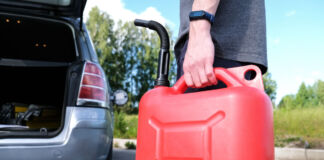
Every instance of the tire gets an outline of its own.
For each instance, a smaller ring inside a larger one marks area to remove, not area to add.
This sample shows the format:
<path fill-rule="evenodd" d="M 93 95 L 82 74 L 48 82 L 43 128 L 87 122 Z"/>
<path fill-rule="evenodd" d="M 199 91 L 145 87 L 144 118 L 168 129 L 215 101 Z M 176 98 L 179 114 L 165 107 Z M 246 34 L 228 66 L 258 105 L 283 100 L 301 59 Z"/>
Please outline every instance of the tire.
<path fill-rule="evenodd" d="M 113 140 L 110 146 L 109 152 L 107 158 L 107 160 L 112 160 L 113 150 Z"/>

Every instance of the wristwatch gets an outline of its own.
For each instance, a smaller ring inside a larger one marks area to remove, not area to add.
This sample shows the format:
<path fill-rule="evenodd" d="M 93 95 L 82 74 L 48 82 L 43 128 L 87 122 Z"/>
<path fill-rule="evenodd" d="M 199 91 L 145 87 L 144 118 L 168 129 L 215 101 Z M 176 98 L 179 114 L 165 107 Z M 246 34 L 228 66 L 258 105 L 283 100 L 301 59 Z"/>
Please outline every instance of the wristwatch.
<path fill-rule="evenodd" d="M 189 15 L 189 17 L 190 21 L 203 19 L 208 20 L 211 24 L 212 25 L 213 25 L 215 17 L 211 14 L 205 11 L 201 10 L 199 11 L 191 11 Z"/>

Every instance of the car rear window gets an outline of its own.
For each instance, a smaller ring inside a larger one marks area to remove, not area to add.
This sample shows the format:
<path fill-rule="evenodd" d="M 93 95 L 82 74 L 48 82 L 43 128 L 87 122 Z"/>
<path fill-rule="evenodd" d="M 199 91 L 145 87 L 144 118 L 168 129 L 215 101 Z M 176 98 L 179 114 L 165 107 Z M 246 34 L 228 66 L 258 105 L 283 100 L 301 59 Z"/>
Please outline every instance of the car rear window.
<path fill-rule="evenodd" d="M 20 59 L 33 60 L 47 61 L 68 62 L 75 60 L 76 56 L 74 38 L 72 30 L 69 26 L 65 24 L 52 21 L 19 17 L 11 16 L 0 15 L 0 58 Z"/>
<path fill-rule="evenodd" d="M 60 6 L 67 6 L 71 4 L 71 0 L 24 0 L 22 1 L 33 2 L 37 3 L 46 4 Z M 18 0 L 20 1 L 22 0 Z"/>

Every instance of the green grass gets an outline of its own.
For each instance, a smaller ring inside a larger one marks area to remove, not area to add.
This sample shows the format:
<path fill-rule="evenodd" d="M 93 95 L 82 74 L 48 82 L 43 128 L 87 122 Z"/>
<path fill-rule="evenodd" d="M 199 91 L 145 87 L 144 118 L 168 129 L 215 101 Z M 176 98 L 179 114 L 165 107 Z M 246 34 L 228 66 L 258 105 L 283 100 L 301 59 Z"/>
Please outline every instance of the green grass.
<path fill-rule="evenodd" d="M 127 124 L 127 134 L 129 138 L 136 139 L 137 135 L 138 119 L 138 115 L 127 115 L 125 118 L 125 120 Z"/>
<path fill-rule="evenodd" d="M 305 143 L 305 141 L 309 143 L 311 148 L 323 148 L 324 146 L 324 106 L 320 107 L 313 107 L 293 109 L 288 110 L 286 109 L 278 109 L 274 111 L 274 130 L 275 134 L 276 146 L 284 146 L 292 142 L 296 142 L 300 141 L 301 143 Z"/>
<path fill-rule="evenodd" d="M 114 133 L 114 137 L 117 138 L 123 138 L 132 139 L 136 139 L 137 135 L 137 130 L 138 116 L 136 115 L 128 115 L 124 113 L 119 113 L 115 112 L 114 114 L 115 116 Z"/>
<path fill-rule="evenodd" d="M 136 149 L 136 145 L 132 142 L 129 141 L 125 143 L 126 148 L 129 149 Z"/>

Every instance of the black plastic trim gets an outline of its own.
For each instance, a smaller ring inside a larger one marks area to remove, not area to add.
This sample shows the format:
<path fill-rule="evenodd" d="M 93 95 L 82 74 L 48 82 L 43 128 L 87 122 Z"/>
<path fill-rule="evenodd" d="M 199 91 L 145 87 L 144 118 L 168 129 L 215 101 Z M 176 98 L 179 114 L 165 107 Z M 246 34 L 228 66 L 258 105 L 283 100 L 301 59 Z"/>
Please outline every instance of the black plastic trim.
<path fill-rule="evenodd" d="M 158 70 L 157 77 L 155 81 L 155 86 L 169 86 L 170 84 L 168 77 L 169 68 L 170 54 L 169 48 L 170 48 L 169 36 L 167 30 L 159 23 L 155 21 L 149 21 L 138 19 L 137 18 L 134 22 L 134 25 L 148 28 L 157 32 L 159 36 L 161 42 L 158 65 Z"/>
<path fill-rule="evenodd" d="M 65 16 L 69 17 L 78 18 L 82 17 L 83 11 L 85 7 L 87 0 L 72 0 L 70 5 L 68 6 L 59 6 L 47 4 L 43 4 L 34 2 L 19 1 L 5 0 L 1 0 L 0 3 L 0 10 L 7 11 L 12 11 L 16 13 L 33 14 L 41 15 L 54 16 L 54 17 L 59 16 Z"/>

